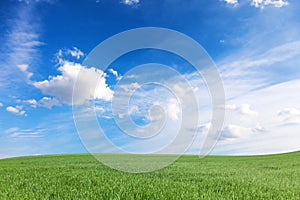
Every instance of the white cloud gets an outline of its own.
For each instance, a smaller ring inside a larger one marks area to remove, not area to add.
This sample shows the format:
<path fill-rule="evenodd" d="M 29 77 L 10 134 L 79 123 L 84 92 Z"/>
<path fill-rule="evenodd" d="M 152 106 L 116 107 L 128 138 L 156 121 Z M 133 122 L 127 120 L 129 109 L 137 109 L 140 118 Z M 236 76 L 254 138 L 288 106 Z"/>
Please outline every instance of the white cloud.
<path fill-rule="evenodd" d="M 31 106 L 35 108 L 38 104 L 38 102 L 34 99 L 28 99 L 30 100 L 25 100 L 22 102 L 30 104 Z"/>
<path fill-rule="evenodd" d="M 78 48 L 77 47 L 73 47 L 70 49 L 59 49 L 57 53 L 56 52 L 56 57 L 58 61 L 58 63 L 62 65 L 66 60 L 74 60 L 74 58 L 77 60 L 85 56 L 85 53 Z"/>
<path fill-rule="evenodd" d="M 87 68 L 77 63 L 66 61 L 65 60 L 57 70 L 62 74 L 53 77 L 49 77 L 49 79 L 37 82 L 33 82 L 34 86 L 39 89 L 45 94 L 50 95 L 56 97 L 63 102 L 68 104 L 72 104 L 73 86 L 76 80 L 78 88 L 76 88 L 77 92 L 73 99 L 73 104 L 80 104 L 87 100 L 96 99 L 100 99 L 108 101 L 112 99 L 113 92 L 106 83 L 106 74 L 102 71 L 93 67 Z"/>
<path fill-rule="evenodd" d="M 251 109 L 251 108 L 249 104 L 242 104 L 239 109 L 241 114 L 246 115 L 253 115 L 251 116 L 255 115 L 259 115 L 258 114 L 255 110 Z"/>
<path fill-rule="evenodd" d="M 181 110 L 176 99 L 172 98 L 173 99 L 169 99 L 167 103 L 167 112 L 169 117 L 173 120 L 174 120 L 174 121 L 179 119 L 179 115 L 181 112 Z"/>
<path fill-rule="evenodd" d="M 247 136 L 251 135 L 252 131 L 251 128 L 243 127 L 238 125 L 230 124 L 223 129 L 223 130 L 221 134 L 221 139 L 235 139 L 243 137 L 247 137 Z"/>
<path fill-rule="evenodd" d="M 121 80 L 122 78 L 121 74 L 120 76 L 119 73 L 117 71 L 111 68 L 110 67 L 109 72 L 115 76 L 116 78 L 116 80 Z"/>
<path fill-rule="evenodd" d="M 33 99 L 23 100 L 24 101 L 19 100 L 16 102 L 22 102 L 28 104 L 32 107 L 35 108 L 39 106 L 40 107 L 45 107 L 50 109 L 54 106 L 56 106 L 60 105 L 59 101 L 55 98 L 47 97 L 43 97 L 43 98 L 37 101 L 38 100 Z"/>
<path fill-rule="evenodd" d="M 16 66 L 23 72 L 26 72 L 28 68 L 28 65 L 26 64 L 20 64 Z"/>
<path fill-rule="evenodd" d="M 19 111 L 17 108 L 10 106 L 6 108 L 7 111 L 13 113 L 18 113 Z"/>
<path fill-rule="evenodd" d="M 226 104 L 224 108 L 227 110 L 236 110 L 237 109 L 237 105 L 233 104 Z"/>
<path fill-rule="evenodd" d="M 245 115 L 251 115 L 253 116 L 258 115 L 258 112 L 252 109 L 251 106 L 251 105 L 244 103 L 239 106 L 238 106 L 235 104 L 227 104 L 225 105 L 225 109 L 228 110 L 239 111 L 240 114 Z"/>
<path fill-rule="evenodd" d="M 0 102 L 0 107 L 3 107 L 3 103 Z"/>
<path fill-rule="evenodd" d="M 60 105 L 59 101 L 56 99 L 54 98 L 44 97 L 38 101 L 38 105 L 42 107 L 46 107 L 50 109 L 54 106 Z"/>
<path fill-rule="evenodd" d="M 123 90 L 128 93 L 132 93 L 133 92 L 137 89 L 141 87 L 137 82 L 134 82 L 129 84 L 123 84 L 118 86 Z"/>
<path fill-rule="evenodd" d="M 23 107 L 21 106 L 12 107 L 14 106 L 9 106 L 6 108 L 6 112 L 7 111 L 11 113 L 13 113 L 19 115 L 24 115 L 25 113 L 25 111 L 21 109 L 23 109 Z"/>
<path fill-rule="evenodd" d="M 278 112 L 278 116 L 283 117 L 284 122 L 291 123 L 300 123 L 300 110 L 296 108 L 285 108 L 283 109 Z"/>
<path fill-rule="evenodd" d="M 284 0 L 252 0 L 251 5 L 252 5 L 258 8 L 262 8 L 262 9 L 266 7 L 264 6 L 272 5 L 272 6 L 280 8 L 280 7 L 287 6 L 289 4 L 288 1 Z"/>
<path fill-rule="evenodd" d="M 68 49 L 67 52 L 69 54 L 73 57 L 76 57 L 74 58 L 79 59 L 84 56 L 84 54 L 81 50 L 76 47 L 73 47 L 73 49 Z"/>
<path fill-rule="evenodd" d="M 123 4 L 130 5 L 130 6 L 137 5 L 139 2 L 139 0 L 123 0 L 121 1 Z"/>
<path fill-rule="evenodd" d="M 94 109 L 95 113 L 96 112 L 104 113 L 106 111 L 105 108 L 104 108 L 100 106 L 95 106 Z"/>
<path fill-rule="evenodd" d="M 238 5 L 238 0 L 224 0 L 225 2 L 229 4 Z"/>
<path fill-rule="evenodd" d="M 33 73 L 27 71 L 28 69 L 28 65 L 26 64 L 21 64 L 16 66 L 19 68 L 20 72 L 21 71 L 25 74 L 27 79 L 30 79 L 32 77 Z"/>

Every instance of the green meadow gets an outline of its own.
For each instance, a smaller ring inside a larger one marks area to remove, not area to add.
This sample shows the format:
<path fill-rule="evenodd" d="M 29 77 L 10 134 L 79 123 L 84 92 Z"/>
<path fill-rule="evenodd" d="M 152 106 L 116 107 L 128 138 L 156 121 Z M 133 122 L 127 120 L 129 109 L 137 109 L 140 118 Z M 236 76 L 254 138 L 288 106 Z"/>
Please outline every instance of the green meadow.
<path fill-rule="evenodd" d="M 187 155 L 183 156 L 171 165 L 165 168 L 151 173 L 133 174 L 122 172 L 108 168 L 100 163 L 91 156 L 86 154 L 76 155 L 55 155 L 24 157 L 5 159 L 0 160 L 0 199 L 300 199 L 300 152 L 293 152 L 293 153 L 259 156 L 208 156 L 202 159 L 196 156 Z"/>

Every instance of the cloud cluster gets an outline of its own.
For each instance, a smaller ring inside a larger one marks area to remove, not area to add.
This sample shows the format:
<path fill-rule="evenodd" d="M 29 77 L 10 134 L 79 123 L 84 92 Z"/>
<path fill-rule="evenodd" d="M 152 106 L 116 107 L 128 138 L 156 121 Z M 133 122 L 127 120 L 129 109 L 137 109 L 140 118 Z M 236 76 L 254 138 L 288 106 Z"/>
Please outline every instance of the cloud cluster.
<path fill-rule="evenodd" d="M 32 81 L 31 78 L 34 73 L 28 72 L 28 64 L 22 64 L 18 65 L 19 70 L 25 74 L 27 79 L 28 83 L 32 85 L 43 92 L 43 94 L 47 95 L 52 97 L 43 97 L 39 100 L 31 99 L 22 101 L 27 104 L 34 108 L 39 107 L 44 107 L 51 108 L 60 104 L 63 103 L 71 105 L 72 103 L 77 104 L 81 104 L 85 101 L 94 99 L 99 100 L 110 101 L 113 96 L 113 92 L 106 83 L 106 79 L 107 75 L 103 71 L 98 69 L 94 67 L 88 68 L 76 62 L 72 62 L 65 59 L 65 56 L 69 55 L 77 59 L 78 59 L 84 56 L 84 54 L 81 50 L 76 47 L 71 48 L 73 49 L 59 50 L 56 55 L 58 59 L 58 75 L 54 76 L 49 76 L 48 79 L 40 81 Z M 118 81 L 123 77 L 115 70 L 109 68 L 109 72 L 115 76 Z M 73 97 L 73 88 L 76 81 L 77 83 L 77 95 Z"/>
<path fill-rule="evenodd" d="M 54 106 L 56 106 L 60 105 L 60 102 L 55 98 L 48 97 L 44 97 L 39 100 L 38 101 L 34 99 L 23 100 L 22 102 L 23 102 L 30 105 L 30 106 L 34 108 L 41 107 L 45 107 L 50 109 Z"/>

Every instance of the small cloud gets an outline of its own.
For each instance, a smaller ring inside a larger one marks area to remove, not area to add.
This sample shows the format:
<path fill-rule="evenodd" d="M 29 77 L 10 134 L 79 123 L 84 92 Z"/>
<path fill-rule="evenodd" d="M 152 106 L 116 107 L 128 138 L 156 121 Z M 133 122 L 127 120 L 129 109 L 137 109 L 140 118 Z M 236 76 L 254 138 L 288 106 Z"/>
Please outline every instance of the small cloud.
<path fill-rule="evenodd" d="M 95 106 L 94 109 L 95 112 L 99 112 L 104 113 L 105 111 L 105 109 L 103 107 L 99 106 Z"/>
<path fill-rule="evenodd" d="M 38 101 L 38 105 L 42 107 L 45 107 L 50 109 L 54 106 L 56 106 L 60 105 L 59 101 L 55 98 L 44 97 Z"/>
<path fill-rule="evenodd" d="M 227 110 L 236 110 L 238 108 L 237 105 L 233 104 L 227 104 L 223 107 Z"/>
<path fill-rule="evenodd" d="M 254 110 L 253 110 L 249 104 L 242 104 L 239 106 L 238 106 L 235 104 L 227 104 L 223 107 L 227 110 L 240 111 L 238 112 L 243 115 L 247 115 L 254 116 L 259 114 Z"/>
<path fill-rule="evenodd" d="M 0 102 L 0 107 L 3 107 L 3 103 Z"/>
<path fill-rule="evenodd" d="M 260 125 L 259 125 L 251 130 L 253 131 L 251 132 L 255 132 L 262 133 L 267 131 L 266 128 Z"/>
<path fill-rule="evenodd" d="M 251 134 L 251 129 L 249 128 L 236 125 L 232 124 L 230 124 L 224 128 L 221 134 L 221 139 L 235 139 L 247 136 Z"/>
<path fill-rule="evenodd" d="M 83 57 L 84 57 L 85 53 L 78 48 L 76 47 L 72 47 L 72 49 L 59 49 L 57 53 L 56 54 L 56 59 L 58 60 L 59 64 L 63 64 L 64 63 L 66 58 L 70 59 L 74 58 L 78 60 L 79 59 Z"/>
<path fill-rule="evenodd" d="M 265 9 L 264 8 L 266 7 L 264 6 L 272 5 L 272 6 L 280 8 L 280 7 L 287 6 L 289 4 L 288 1 L 284 0 L 252 0 L 251 5 L 257 8 Z"/>
<path fill-rule="evenodd" d="M 36 108 L 38 104 L 38 102 L 34 99 L 30 99 L 28 100 L 24 100 L 23 102 L 31 105 L 31 107 Z"/>
<path fill-rule="evenodd" d="M 173 99 L 169 99 L 167 105 L 167 112 L 169 117 L 173 120 L 174 120 L 174 121 L 179 119 L 179 115 L 181 111 L 177 101 L 175 100 L 177 99 L 171 98 Z"/>
<path fill-rule="evenodd" d="M 251 109 L 250 105 L 248 104 L 241 104 L 240 108 L 239 109 L 240 113 L 244 115 L 248 115 L 252 116 L 254 115 L 258 115 L 258 114 L 255 110 Z"/>
<path fill-rule="evenodd" d="M 115 70 L 111 68 L 110 67 L 109 72 L 112 74 L 116 77 L 116 80 L 121 80 L 122 78 L 122 76 Z"/>
<path fill-rule="evenodd" d="M 24 115 L 25 113 L 25 111 L 21 109 L 23 109 L 23 106 L 19 106 L 13 107 L 14 106 L 9 106 L 6 108 L 6 112 L 7 111 L 14 114 L 19 115 Z"/>
<path fill-rule="evenodd" d="M 26 64 L 21 64 L 17 65 L 18 69 L 26 75 L 27 79 L 30 79 L 31 78 L 33 74 L 27 71 L 28 69 L 28 65 Z"/>
<path fill-rule="evenodd" d="M 300 110 L 296 108 L 285 108 L 283 109 L 278 112 L 278 116 L 281 117 L 283 117 L 283 121 L 287 122 L 288 123 L 300 123 Z"/>
<path fill-rule="evenodd" d="M 139 0 L 122 0 L 121 3 L 131 6 L 135 6 L 135 5 L 139 4 Z"/>
<path fill-rule="evenodd" d="M 68 49 L 67 52 L 69 54 L 73 57 L 76 57 L 74 58 L 79 59 L 84 56 L 84 54 L 81 50 L 76 47 L 73 47 L 73 49 Z"/>
<path fill-rule="evenodd" d="M 225 140 L 234 140 L 240 138 L 244 138 L 256 133 L 261 133 L 266 132 L 266 130 L 263 126 L 259 125 L 253 128 L 247 127 L 242 126 L 233 124 L 230 124 L 226 126 L 222 131 L 220 139 Z"/>
<path fill-rule="evenodd" d="M 132 82 L 134 83 L 120 85 L 118 86 L 126 92 L 129 93 L 131 93 L 137 89 L 141 87 L 137 82 Z"/>
<path fill-rule="evenodd" d="M 235 6 L 238 5 L 238 0 L 224 0 L 227 4 L 231 4 Z"/>
<path fill-rule="evenodd" d="M 21 64 L 19 65 L 16 66 L 23 72 L 26 72 L 28 68 L 28 65 L 26 64 Z"/>

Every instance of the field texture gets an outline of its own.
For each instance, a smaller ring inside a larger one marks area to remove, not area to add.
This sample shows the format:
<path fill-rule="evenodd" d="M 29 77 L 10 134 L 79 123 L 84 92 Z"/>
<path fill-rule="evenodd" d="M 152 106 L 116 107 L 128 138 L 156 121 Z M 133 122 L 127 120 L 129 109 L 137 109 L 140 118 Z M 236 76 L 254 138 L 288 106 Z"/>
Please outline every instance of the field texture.
<path fill-rule="evenodd" d="M 140 174 L 133 174 L 121 172 L 103 166 L 90 155 L 60 155 L 25 157 L 0 160 L 0 199 L 300 199 L 300 152 L 286 154 L 262 156 L 232 157 L 218 156 L 209 156 L 200 160 L 197 156 L 183 156 L 176 162 L 170 166 L 161 170 L 150 173 Z"/>

